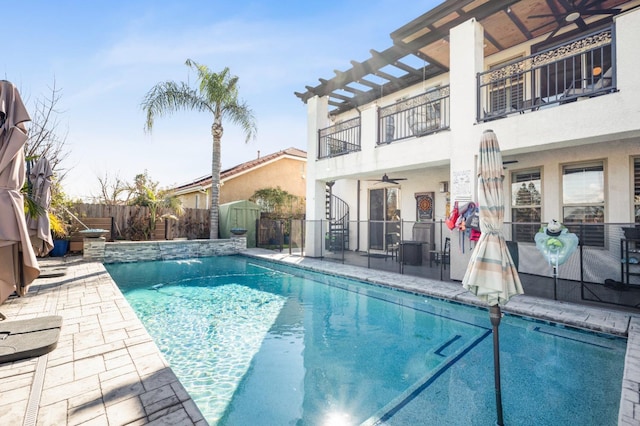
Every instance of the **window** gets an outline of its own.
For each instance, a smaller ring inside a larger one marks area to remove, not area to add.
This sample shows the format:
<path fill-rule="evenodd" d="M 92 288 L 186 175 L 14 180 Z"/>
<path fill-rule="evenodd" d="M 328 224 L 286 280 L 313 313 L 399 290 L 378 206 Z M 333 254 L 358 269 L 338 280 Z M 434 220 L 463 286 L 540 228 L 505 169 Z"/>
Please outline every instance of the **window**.
<path fill-rule="evenodd" d="M 542 200 L 541 187 L 541 173 L 539 168 L 535 170 L 514 172 L 511 177 L 512 209 L 512 220 L 513 224 L 512 229 L 514 241 L 521 242 L 533 242 L 535 234 L 540 229 L 541 215 L 541 204 Z M 527 223 L 521 225 L 516 223 Z"/>
<path fill-rule="evenodd" d="M 604 165 L 602 161 L 591 163 L 563 166 L 563 222 L 568 229 L 578 235 L 583 245 L 604 247 L 604 225 L 595 225 L 593 224 L 604 224 L 605 216 L 604 173 Z M 584 224 L 579 226 L 570 224 Z"/>
<path fill-rule="evenodd" d="M 513 59 L 507 62 L 504 62 L 491 66 L 489 70 L 496 70 L 502 74 L 502 77 L 496 78 L 490 87 L 489 98 L 489 112 L 493 115 L 506 112 L 514 106 L 522 104 L 524 92 L 524 79 L 523 74 L 517 63 Z M 507 63 L 513 63 L 511 66 Z"/>
<path fill-rule="evenodd" d="M 634 175 L 634 201 L 633 205 L 634 211 L 634 219 L 635 223 L 640 224 L 640 158 L 635 158 L 634 161 L 633 171 Z"/>

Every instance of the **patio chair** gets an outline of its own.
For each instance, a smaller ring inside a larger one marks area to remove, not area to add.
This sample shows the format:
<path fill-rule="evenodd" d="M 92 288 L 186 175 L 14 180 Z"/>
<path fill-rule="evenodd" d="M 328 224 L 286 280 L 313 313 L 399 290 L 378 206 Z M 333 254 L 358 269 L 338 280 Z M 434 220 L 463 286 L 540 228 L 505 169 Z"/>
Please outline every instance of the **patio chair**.
<path fill-rule="evenodd" d="M 407 124 L 414 136 L 421 136 L 430 131 L 437 130 L 440 126 L 440 108 L 439 103 L 435 104 L 435 105 L 430 102 L 425 106 L 421 106 L 410 110 L 407 116 Z"/>
<path fill-rule="evenodd" d="M 449 264 L 450 252 L 450 238 L 446 236 L 442 251 L 436 250 L 430 250 L 429 255 L 430 253 L 429 259 L 430 267 L 432 266 L 432 262 L 435 262 L 437 266 L 442 262 L 444 268 L 446 271 L 446 265 Z"/>
<path fill-rule="evenodd" d="M 609 68 L 594 84 L 585 86 L 581 88 L 576 88 L 576 79 L 572 84 L 563 94 L 563 98 L 576 97 L 582 97 L 593 96 L 597 94 L 602 92 L 602 89 L 612 86 L 612 68 Z"/>
<path fill-rule="evenodd" d="M 387 233 L 385 241 L 385 248 L 386 254 L 391 256 L 392 260 L 398 256 L 398 252 L 400 244 L 400 237 L 399 233 Z M 386 256 L 385 259 L 386 261 Z"/>

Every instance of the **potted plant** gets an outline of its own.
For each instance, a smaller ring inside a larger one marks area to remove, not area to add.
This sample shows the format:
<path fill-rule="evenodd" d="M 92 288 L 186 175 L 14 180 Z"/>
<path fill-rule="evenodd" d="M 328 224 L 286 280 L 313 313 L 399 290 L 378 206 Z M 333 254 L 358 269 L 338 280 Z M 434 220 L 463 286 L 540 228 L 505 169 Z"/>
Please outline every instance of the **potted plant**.
<path fill-rule="evenodd" d="M 51 212 L 49 212 L 50 227 L 53 238 L 54 247 L 49 254 L 53 257 L 62 257 L 69 251 L 69 224 L 67 223 L 61 218 Z"/>
<path fill-rule="evenodd" d="M 48 213 L 51 233 L 53 238 L 54 247 L 49 254 L 53 257 L 60 257 L 65 255 L 69 251 L 71 224 L 71 216 L 69 213 L 72 203 L 67 197 L 58 181 L 54 179 L 51 189 L 51 201 Z"/>

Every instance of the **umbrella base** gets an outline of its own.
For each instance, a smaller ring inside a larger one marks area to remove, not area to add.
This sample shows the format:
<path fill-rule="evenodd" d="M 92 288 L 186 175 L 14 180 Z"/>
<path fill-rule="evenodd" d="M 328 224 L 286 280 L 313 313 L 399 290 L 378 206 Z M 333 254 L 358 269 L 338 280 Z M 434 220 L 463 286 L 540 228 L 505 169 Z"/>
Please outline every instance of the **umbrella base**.
<path fill-rule="evenodd" d="M 0 323 L 0 364 L 17 360 L 39 356 L 50 352 L 56 348 L 62 324 L 62 316 L 48 316 L 33 319 L 3 322 Z"/>

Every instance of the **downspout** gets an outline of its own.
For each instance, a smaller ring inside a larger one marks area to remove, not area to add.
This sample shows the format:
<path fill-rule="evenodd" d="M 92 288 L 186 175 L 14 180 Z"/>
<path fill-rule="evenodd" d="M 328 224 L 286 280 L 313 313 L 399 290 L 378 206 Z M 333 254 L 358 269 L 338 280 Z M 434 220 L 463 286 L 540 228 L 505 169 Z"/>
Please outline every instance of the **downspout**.
<path fill-rule="evenodd" d="M 361 186 L 361 182 L 358 178 L 357 183 L 357 202 L 356 206 L 357 226 L 356 238 L 357 238 L 356 248 L 356 252 L 359 252 L 360 236 L 360 198 Z M 362 125 L 361 112 L 357 104 L 355 108 L 359 115 L 360 119 L 360 125 Z M 361 137 L 361 131 L 359 134 L 359 140 Z M 357 142 L 361 143 L 361 139 Z"/>
<path fill-rule="evenodd" d="M 357 232 L 356 236 L 357 240 L 356 247 L 356 252 L 359 252 L 360 234 L 360 190 L 361 182 L 358 178 L 357 183 L 357 203 L 356 207 L 357 225 Z"/>

